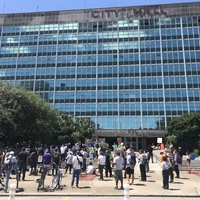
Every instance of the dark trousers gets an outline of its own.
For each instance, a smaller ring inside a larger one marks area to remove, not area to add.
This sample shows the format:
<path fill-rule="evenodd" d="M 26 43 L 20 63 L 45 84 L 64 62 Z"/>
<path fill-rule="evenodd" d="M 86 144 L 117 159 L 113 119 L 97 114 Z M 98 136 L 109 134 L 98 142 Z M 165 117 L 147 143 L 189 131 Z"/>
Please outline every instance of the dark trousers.
<path fill-rule="evenodd" d="M 83 170 L 85 173 L 86 169 L 86 158 L 83 158 Z"/>
<path fill-rule="evenodd" d="M 65 172 L 66 174 L 69 168 L 69 174 L 71 174 L 71 169 L 72 171 L 73 165 L 72 164 L 68 164 L 67 162 L 66 167 L 66 171 Z"/>
<path fill-rule="evenodd" d="M 162 171 L 163 181 L 163 188 L 168 189 L 169 187 L 169 171 L 168 170 L 164 170 Z"/>
<path fill-rule="evenodd" d="M 53 163 L 52 174 L 52 176 L 57 175 L 57 173 L 58 167 L 57 169 L 58 163 Z M 55 173 L 54 174 L 54 172 L 55 172 Z"/>
<path fill-rule="evenodd" d="M 140 164 L 140 168 L 141 178 L 142 181 L 146 181 L 146 172 L 145 165 L 144 164 Z"/>
<path fill-rule="evenodd" d="M 22 173 L 22 180 L 26 179 L 25 178 L 25 175 L 27 166 L 26 163 L 20 163 L 19 168 L 20 173 L 19 177 L 21 177 L 21 171 Z"/>
<path fill-rule="evenodd" d="M 104 165 L 99 165 L 99 166 L 100 179 L 104 180 L 103 179 L 103 173 Z"/>
<path fill-rule="evenodd" d="M 171 167 L 167 170 L 169 170 L 169 174 L 170 180 L 172 183 L 174 180 L 173 168 Z"/>
<path fill-rule="evenodd" d="M 176 165 L 175 164 L 174 169 L 176 173 L 177 178 L 180 178 L 178 165 Z"/>
<path fill-rule="evenodd" d="M 105 172 L 105 176 L 108 177 L 108 171 L 110 175 L 111 178 L 112 176 L 112 170 L 111 166 L 106 166 Z"/>

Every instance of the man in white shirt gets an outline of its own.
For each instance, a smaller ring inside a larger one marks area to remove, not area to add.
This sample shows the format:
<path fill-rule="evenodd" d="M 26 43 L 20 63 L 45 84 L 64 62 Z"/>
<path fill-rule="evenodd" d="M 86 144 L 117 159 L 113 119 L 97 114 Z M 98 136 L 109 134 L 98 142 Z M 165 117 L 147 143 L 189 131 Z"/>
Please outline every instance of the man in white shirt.
<path fill-rule="evenodd" d="M 100 152 L 100 156 L 98 158 L 98 163 L 100 176 L 99 180 L 103 180 L 103 170 L 105 166 L 106 158 L 103 152 Z"/>
<path fill-rule="evenodd" d="M 89 174 L 94 174 L 94 167 L 92 163 L 93 162 L 90 162 L 87 168 L 87 169 L 86 173 Z"/>
<path fill-rule="evenodd" d="M 116 185 L 114 189 L 117 190 L 118 190 L 118 184 L 119 180 L 121 182 L 121 186 L 120 189 L 123 190 L 123 178 L 122 171 L 124 163 L 124 160 L 120 154 L 120 153 L 118 150 L 116 153 L 116 157 L 114 157 L 113 164 L 114 168 L 115 178 Z"/>
<path fill-rule="evenodd" d="M 61 161 L 64 161 L 65 159 L 65 157 L 67 149 L 67 145 L 65 144 L 66 145 L 63 144 L 60 148 L 61 157 Z"/>
<path fill-rule="evenodd" d="M 83 162 L 83 160 L 80 153 L 78 151 L 76 155 L 77 156 L 74 156 L 72 160 L 73 170 L 71 183 L 71 187 L 73 187 L 75 178 L 76 176 L 76 187 L 79 188 L 79 178 L 81 170 L 81 166 Z"/>

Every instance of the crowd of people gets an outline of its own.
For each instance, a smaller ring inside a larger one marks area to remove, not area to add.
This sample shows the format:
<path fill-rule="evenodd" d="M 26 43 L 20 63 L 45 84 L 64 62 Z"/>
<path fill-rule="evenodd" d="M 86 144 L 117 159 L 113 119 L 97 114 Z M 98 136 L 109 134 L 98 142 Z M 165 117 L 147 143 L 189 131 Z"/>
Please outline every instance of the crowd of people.
<path fill-rule="evenodd" d="M 71 187 L 75 186 L 79 189 L 79 181 L 80 173 L 94 174 L 97 167 L 100 174 L 99 179 L 100 181 L 104 180 L 104 177 L 114 177 L 115 181 L 115 185 L 114 190 L 123 189 L 125 180 L 128 185 L 134 185 L 134 170 L 137 163 L 139 165 L 141 181 L 147 181 L 147 177 L 146 173 L 149 172 L 149 163 L 153 162 L 153 145 L 149 145 L 146 150 L 141 150 L 136 154 L 133 147 L 129 145 L 125 146 L 122 142 L 116 147 L 112 149 L 102 146 L 101 143 L 85 145 L 80 146 L 79 144 L 72 145 L 69 143 L 58 146 L 51 146 L 43 145 L 34 148 L 26 147 L 22 147 L 20 151 L 18 152 L 13 149 L 5 149 L 5 151 L 0 152 L 0 176 L 5 172 L 4 188 L 4 192 L 8 192 L 8 186 L 10 175 L 13 174 L 19 173 L 19 179 L 25 182 L 27 174 L 26 174 L 28 166 L 30 166 L 28 176 L 37 175 L 39 171 L 38 166 L 44 165 L 47 169 L 47 175 L 53 176 L 57 174 L 57 167 L 64 163 L 64 174 L 71 173 Z M 161 152 L 161 163 L 163 179 L 163 189 L 169 189 L 169 176 L 170 178 L 170 183 L 174 181 L 173 171 L 175 171 L 177 178 L 181 177 L 177 166 L 180 164 L 179 157 L 182 159 L 182 154 L 179 148 L 179 152 L 175 150 L 170 154 L 165 152 Z M 188 163 L 190 162 L 188 154 Z M 97 165 L 95 167 L 93 162 Z"/>
<path fill-rule="evenodd" d="M 169 150 L 167 150 L 160 152 L 160 159 L 162 171 L 163 185 L 163 189 L 169 189 L 169 183 L 173 183 L 174 182 L 174 178 L 180 178 L 180 174 L 179 167 L 182 163 L 183 157 L 183 151 L 181 147 L 177 147 L 179 148 L 177 150 L 172 147 L 174 146 L 170 146 Z M 190 167 L 191 159 L 190 154 L 187 150 L 186 154 L 186 158 L 188 173 L 191 173 Z M 176 175 L 174 176 L 174 171 Z"/>

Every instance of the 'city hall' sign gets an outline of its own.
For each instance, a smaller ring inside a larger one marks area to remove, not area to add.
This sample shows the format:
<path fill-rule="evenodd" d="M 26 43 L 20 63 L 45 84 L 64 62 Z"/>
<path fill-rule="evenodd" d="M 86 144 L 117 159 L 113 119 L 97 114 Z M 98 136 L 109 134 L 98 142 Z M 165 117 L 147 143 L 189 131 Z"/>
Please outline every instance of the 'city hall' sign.
<path fill-rule="evenodd" d="M 152 17 L 157 15 L 161 16 L 162 15 L 166 16 L 167 14 L 167 12 L 163 10 L 163 7 L 161 6 L 157 6 L 159 7 L 142 7 L 129 9 L 125 10 L 121 9 L 110 9 L 96 10 L 92 10 L 91 15 L 92 18 L 109 18 L 113 17 L 117 18 L 121 16 L 130 19 L 130 18 L 141 17 Z"/>

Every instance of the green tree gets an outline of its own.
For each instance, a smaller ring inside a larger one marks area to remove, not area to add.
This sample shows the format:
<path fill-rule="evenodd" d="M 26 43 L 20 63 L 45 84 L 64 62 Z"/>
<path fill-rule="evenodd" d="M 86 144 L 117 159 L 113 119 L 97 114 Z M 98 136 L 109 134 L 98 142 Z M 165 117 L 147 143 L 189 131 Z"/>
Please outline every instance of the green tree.
<path fill-rule="evenodd" d="M 22 141 L 34 143 L 35 141 L 39 141 L 45 143 L 47 143 L 51 141 L 52 132 L 53 133 L 57 123 L 57 114 L 55 110 L 50 108 L 50 105 L 35 94 L 20 87 L 7 84 L 0 83 L 0 126 L 1 136 L 2 140 L 6 143 L 11 143 L 22 142 Z"/>
<path fill-rule="evenodd" d="M 168 133 L 165 138 L 165 140 L 168 144 L 172 143 L 175 147 L 181 146 L 183 149 L 187 150 L 192 151 L 195 149 L 199 149 L 200 139 L 200 113 L 198 112 L 191 112 L 193 113 L 186 114 L 181 116 L 177 118 L 172 119 L 169 123 L 168 128 Z"/>
<path fill-rule="evenodd" d="M 91 138 L 92 134 L 93 134 L 95 129 L 95 125 L 93 121 L 88 118 L 80 118 L 76 119 L 76 131 L 72 134 L 72 138 L 73 138 L 75 142 L 79 142 L 79 141 L 83 144 L 86 138 Z"/>
<path fill-rule="evenodd" d="M 58 128 L 56 131 L 55 133 L 54 131 L 53 137 L 53 141 L 57 141 L 58 143 L 62 143 L 71 142 L 72 140 L 72 135 L 75 131 L 75 121 L 73 116 L 71 115 L 65 114 L 61 114 L 58 118 L 59 127 Z"/>

